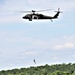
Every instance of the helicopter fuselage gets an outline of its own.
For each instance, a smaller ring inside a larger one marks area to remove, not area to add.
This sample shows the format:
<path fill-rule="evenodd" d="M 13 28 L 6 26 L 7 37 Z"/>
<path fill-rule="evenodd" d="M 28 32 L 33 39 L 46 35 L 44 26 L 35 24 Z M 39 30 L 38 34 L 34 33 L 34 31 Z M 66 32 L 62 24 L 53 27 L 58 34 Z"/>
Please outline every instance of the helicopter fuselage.
<path fill-rule="evenodd" d="M 52 19 L 54 19 L 58 18 L 59 14 L 59 13 L 63 13 L 59 11 L 61 9 L 59 8 L 57 9 L 59 10 L 54 12 L 58 12 L 53 16 L 49 16 L 41 14 L 35 13 L 35 11 L 32 11 L 33 13 L 25 15 L 23 18 L 24 19 L 29 19 L 29 21 L 32 21 L 32 19 L 36 19 L 37 20 L 42 19 L 40 20 L 45 19 L 50 19 L 52 22 Z"/>
<path fill-rule="evenodd" d="M 41 19 L 52 19 L 52 17 L 51 16 L 47 16 L 42 14 L 37 14 L 39 13 L 35 14 L 28 14 L 23 17 L 23 19 L 29 19 L 29 21 L 32 21 L 32 19 L 38 19 L 36 20 Z"/>

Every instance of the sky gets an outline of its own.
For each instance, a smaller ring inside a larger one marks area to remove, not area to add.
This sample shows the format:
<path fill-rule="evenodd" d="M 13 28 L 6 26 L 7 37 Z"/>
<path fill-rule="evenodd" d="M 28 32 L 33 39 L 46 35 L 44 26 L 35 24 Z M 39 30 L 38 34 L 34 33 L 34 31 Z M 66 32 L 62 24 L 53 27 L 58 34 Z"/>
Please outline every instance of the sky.
<path fill-rule="evenodd" d="M 40 0 L 0 0 L 0 70 L 4 70 L 18 68 L 34 66 L 39 66 L 47 64 L 51 65 L 52 64 L 70 63 L 75 63 L 75 0 Z M 53 11 L 59 10 L 57 9 L 60 8 L 60 10 L 64 13 L 60 13 L 59 18 L 55 20 L 54 19 L 52 23 L 50 20 L 34 20 L 30 22 L 30 21 L 22 19 L 22 18 L 26 13 L 19 13 L 15 11 L 18 11 L 35 10 L 40 10 L 51 9 L 55 9 L 47 12 L 39 12 L 43 14 L 52 16 L 56 14 L 57 13 Z M 32 61 L 35 59 L 36 60 L 36 64 Z"/>

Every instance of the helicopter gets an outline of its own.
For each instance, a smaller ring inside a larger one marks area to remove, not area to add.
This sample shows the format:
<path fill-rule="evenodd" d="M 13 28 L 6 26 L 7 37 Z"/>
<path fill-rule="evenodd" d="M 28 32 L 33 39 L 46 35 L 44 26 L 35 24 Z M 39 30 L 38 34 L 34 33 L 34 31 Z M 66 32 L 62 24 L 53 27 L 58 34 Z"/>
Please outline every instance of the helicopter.
<path fill-rule="evenodd" d="M 36 10 L 28 11 L 21 11 L 24 12 L 33 12 L 29 14 L 27 14 L 21 18 L 25 19 L 29 19 L 27 20 L 32 21 L 33 19 L 38 20 L 50 19 L 52 22 L 53 20 L 52 19 L 57 19 L 59 15 L 59 13 L 63 13 L 60 11 L 60 8 L 58 8 L 58 11 L 54 11 L 57 13 L 53 16 L 49 16 L 37 13 L 34 12 L 37 12 L 46 11 L 46 10 L 34 11 Z M 52 10 L 51 8 L 50 10 Z"/>

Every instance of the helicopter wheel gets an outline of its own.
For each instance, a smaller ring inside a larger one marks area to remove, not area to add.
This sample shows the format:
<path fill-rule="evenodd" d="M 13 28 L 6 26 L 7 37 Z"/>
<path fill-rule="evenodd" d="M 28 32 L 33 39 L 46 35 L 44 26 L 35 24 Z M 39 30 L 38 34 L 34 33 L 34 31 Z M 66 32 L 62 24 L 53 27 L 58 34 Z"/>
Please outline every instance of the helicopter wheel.
<path fill-rule="evenodd" d="M 29 21 L 32 21 L 32 19 L 29 19 Z"/>

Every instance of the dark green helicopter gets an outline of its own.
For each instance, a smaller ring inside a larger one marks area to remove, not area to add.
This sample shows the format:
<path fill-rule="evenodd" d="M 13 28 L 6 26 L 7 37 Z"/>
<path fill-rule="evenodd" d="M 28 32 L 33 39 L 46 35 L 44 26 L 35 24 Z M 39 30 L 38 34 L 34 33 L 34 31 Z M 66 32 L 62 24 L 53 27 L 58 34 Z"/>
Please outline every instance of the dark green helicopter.
<path fill-rule="evenodd" d="M 21 11 L 24 12 L 33 12 L 29 14 L 27 14 L 22 18 L 24 19 L 28 19 L 30 21 L 34 20 L 33 19 L 37 20 L 50 19 L 52 22 L 52 19 L 57 19 L 59 15 L 59 13 L 63 13 L 60 11 L 60 8 L 58 8 L 58 11 L 54 11 L 57 13 L 53 16 L 49 16 L 37 13 L 34 12 L 48 11 L 47 10 L 43 10 L 37 11 L 34 10 L 30 11 Z M 52 10 L 51 8 L 50 10 Z"/>

